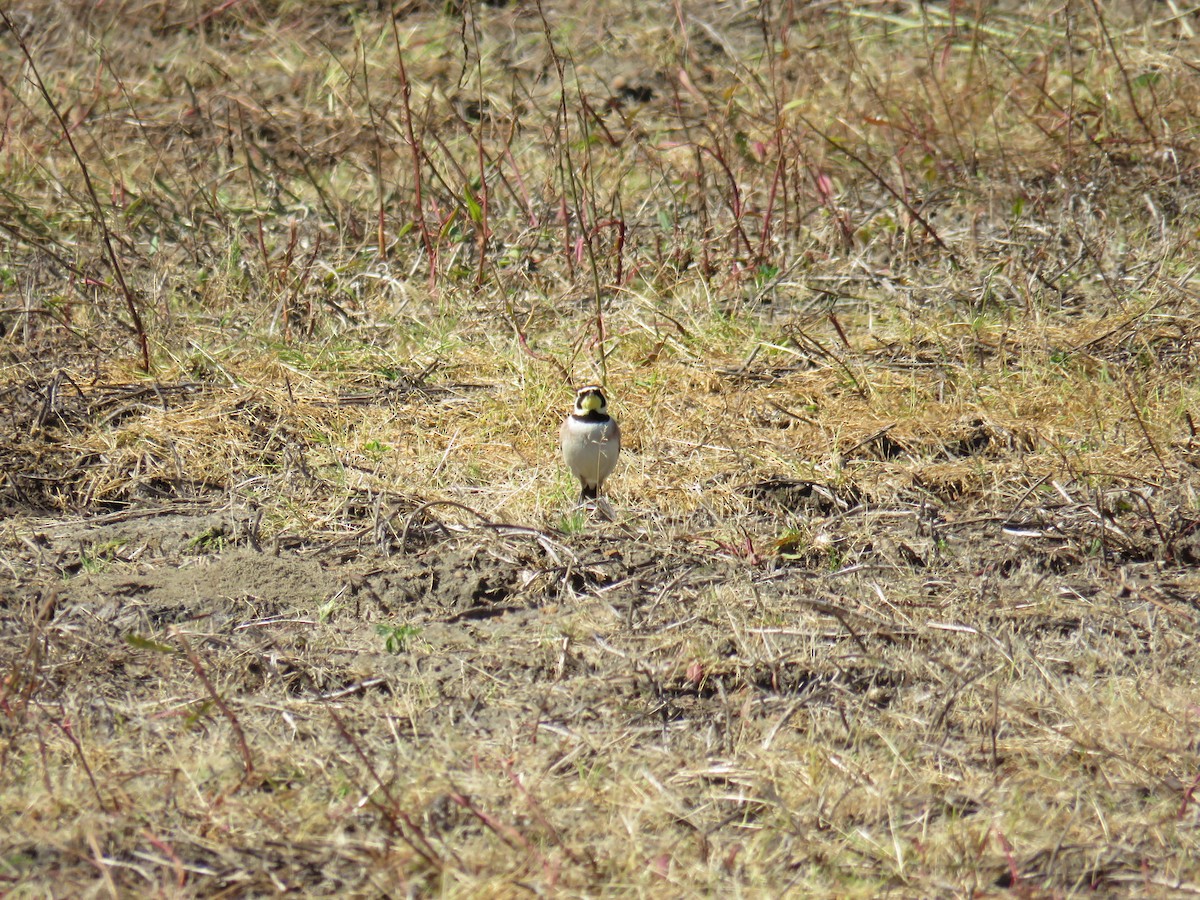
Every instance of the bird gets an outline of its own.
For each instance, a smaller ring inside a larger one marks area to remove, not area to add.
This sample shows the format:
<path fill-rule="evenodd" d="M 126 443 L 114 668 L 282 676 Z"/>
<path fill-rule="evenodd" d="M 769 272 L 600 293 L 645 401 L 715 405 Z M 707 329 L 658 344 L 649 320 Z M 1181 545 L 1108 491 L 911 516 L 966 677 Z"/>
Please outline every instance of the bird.
<path fill-rule="evenodd" d="M 598 499 L 601 486 L 614 469 L 620 449 L 620 432 L 617 422 L 608 414 L 607 403 L 602 387 L 597 385 L 587 385 L 578 389 L 572 411 L 563 422 L 560 432 L 562 453 L 568 467 L 581 483 L 581 502 Z"/>

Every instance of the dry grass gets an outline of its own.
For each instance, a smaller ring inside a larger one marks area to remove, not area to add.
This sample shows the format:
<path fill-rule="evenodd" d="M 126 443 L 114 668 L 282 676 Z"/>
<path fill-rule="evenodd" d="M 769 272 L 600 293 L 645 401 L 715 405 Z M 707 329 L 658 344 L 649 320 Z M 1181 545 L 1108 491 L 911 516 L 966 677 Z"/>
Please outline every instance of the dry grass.
<path fill-rule="evenodd" d="M 941 6 L 684 3 L 665 11 L 612 3 L 394 5 L 278 2 L 10 4 L 3 35 L 0 219 L 0 467 L 0 886 L 18 896 L 415 895 L 1173 896 L 1198 892 L 1195 636 L 1200 598 L 1196 264 L 1196 18 L 1170 4 Z M 610 493 L 616 521 L 578 512 L 553 439 L 575 382 L 607 382 L 627 441 Z"/>

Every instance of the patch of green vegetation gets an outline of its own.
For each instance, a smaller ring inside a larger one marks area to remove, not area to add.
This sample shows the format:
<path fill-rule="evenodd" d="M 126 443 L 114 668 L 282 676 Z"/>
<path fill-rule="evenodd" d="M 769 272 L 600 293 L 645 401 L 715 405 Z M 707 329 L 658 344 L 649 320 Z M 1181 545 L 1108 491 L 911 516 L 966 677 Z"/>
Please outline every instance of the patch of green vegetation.
<path fill-rule="evenodd" d="M 406 624 L 398 625 L 377 624 L 376 633 L 384 638 L 384 645 L 387 652 L 393 654 L 399 654 L 407 652 L 411 640 L 421 633 L 421 628 Z"/>
<path fill-rule="evenodd" d="M 227 529 L 223 526 L 213 526 L 192 538 L 187 545 L 189 550 L 207 553 L 219 553 L 225 549 L 230 539 Z"/>
<path fill-rule="evenodd" d="M 372 439 L 362 446 L 364 454 L 373 461 L 377 462 L 382 461 L 385 456 L 393 449 L 390 446 L 376 439 Z"/>
<path fill-rule="evenodd" d="M 81 571 L 91 575 L 98 574 L 108 568 L 113 562 L 119 558 L 119 551 L 129 543 L 122 539 L 113 539 L 100 543 L 82 548 L 79 557 L 79 564 Z"/>
<path fill-rule="evenodd" d="M 560 518 L 558 527 L 561 532 L 567 535 L 577 535 L 585 532 L 589 518 L 587 508 L 577 505 L 569 511 L 562 514 Z"/>
<path fill-rule="evenodd" d="M 174 655 L 180 653 L 177 649 L 171 646 L 138 634 L 130 633 L 125 635 L 125 640 L 128 645 L 137 649 L 147 650 L 157 653 Z"/>

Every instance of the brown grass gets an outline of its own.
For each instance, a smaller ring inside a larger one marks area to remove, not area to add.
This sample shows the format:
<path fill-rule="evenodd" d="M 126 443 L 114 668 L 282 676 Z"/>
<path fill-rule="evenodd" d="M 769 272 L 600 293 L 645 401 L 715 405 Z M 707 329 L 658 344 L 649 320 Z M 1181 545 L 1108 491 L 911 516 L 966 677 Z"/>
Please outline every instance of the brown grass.
<path fill-rule="evenodd" d="M 0 44 L 0 350 L 0 890 L 23 896 L 359 895 L 1164 896 L 1197 893 L 1195 645 L 1200 597 L 1196 264 L 1196 20 L 1171 4 L 989 5 L 486 4 L 130 3 L 10 4 Z M 626 443 L 609 495 L 614 519 L 578 510 L 554 438 L 575 382 L 607 383 Z"/>

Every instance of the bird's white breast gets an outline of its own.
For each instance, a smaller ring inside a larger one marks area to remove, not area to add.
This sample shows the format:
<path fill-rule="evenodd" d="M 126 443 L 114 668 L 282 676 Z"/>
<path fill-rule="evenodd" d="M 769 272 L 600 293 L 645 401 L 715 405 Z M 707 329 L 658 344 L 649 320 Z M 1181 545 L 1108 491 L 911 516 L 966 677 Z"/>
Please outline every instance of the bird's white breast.
<path fill-rule="evenodd" d="M 616 463 L 620 445 L 619 430 L 615 421 L 611 419 L 601 422 L 589 422 L 570 416 L 564 422 L 561 435 L 564 458 L 569 468 L 577 475 L 591 484 L 598 484 L 608 477 Z"/>

